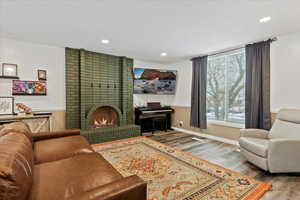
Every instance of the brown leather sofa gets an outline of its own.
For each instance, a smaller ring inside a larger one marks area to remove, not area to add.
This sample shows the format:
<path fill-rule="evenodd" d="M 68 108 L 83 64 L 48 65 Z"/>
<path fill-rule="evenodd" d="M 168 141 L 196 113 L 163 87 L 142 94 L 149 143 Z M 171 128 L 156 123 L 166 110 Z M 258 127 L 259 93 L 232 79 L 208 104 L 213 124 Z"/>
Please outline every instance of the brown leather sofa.
<path fill-rule="evenodd" d="M 79 134 L 79 130 L 70 130 L 55 132 L 49 132 L 32 134 L 28 126 L 24 123 L 20 122 L 0 126 L 0 200 L 146 200 L 146 193 L 147 187 L 146 183 L 137 176 L 130 176 L 125 178 L 108 163 L 100 154 L 95 152 L 85 139 Z"/>

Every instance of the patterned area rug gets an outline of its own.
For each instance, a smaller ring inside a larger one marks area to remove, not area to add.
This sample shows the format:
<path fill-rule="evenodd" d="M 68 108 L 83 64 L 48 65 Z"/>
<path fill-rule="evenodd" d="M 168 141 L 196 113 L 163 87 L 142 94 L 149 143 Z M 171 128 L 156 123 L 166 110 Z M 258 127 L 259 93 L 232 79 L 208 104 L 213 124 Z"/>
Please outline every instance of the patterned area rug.
<path fill-rule="evenodd" d="M 100 153 L 125 177 L 135 174 L 148 182 L 148 200 L 222 200 L 256 200 L 263 196 L 272 186 L 230 170 L 219 166 L 187 153 L 144 137 L 137 137 L 128 139 L 94 145 L 93 148 Z"/>

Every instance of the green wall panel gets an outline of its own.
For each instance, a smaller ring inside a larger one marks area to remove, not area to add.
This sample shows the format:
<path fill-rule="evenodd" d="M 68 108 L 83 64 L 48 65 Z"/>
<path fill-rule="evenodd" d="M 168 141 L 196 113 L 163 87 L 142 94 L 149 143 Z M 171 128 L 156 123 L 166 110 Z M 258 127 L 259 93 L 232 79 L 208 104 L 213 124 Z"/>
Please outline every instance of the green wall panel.
<path fill-rule="evenodd" d="M 127 125 L 133 123 L 133 76 L 132 72 L 133 64 L 133 60 L 125 57 L 121 57 L 99 53 L 88 51 L 81 49 L 76 49 L 66 48 L 66 92 L 67 96 L 66 101 L 67 107 L 66 124 L 67 128 L 74 128 L 89 129 L 89 123 L 87 120 L 87 114 L 92 107 L 96 105 L 113 105 L 121 110 L 122 115 L 120 117 L 120 125 Z"/>
<path fill-rule="evenodd" d="M 80 81 L 79 83 L 80 75 L 79 67 L 80 65 L 80 58 L 79 51 L 74 49 L 71 49 L 67 48 L 65 53 L 66 71 L 65 75 L 66 77 L 66 127 L 69 128 L 80 128 Z"/>

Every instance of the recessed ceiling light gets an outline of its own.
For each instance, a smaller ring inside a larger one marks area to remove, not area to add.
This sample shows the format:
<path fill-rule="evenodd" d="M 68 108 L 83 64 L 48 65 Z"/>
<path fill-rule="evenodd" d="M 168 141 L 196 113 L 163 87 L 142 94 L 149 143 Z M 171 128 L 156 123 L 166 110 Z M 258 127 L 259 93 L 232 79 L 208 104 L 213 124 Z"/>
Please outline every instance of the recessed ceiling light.
<path fill-rule="evenodd" d="M 166 55 L 168 54 L 164 52 L 160 54 L 162 57 L 168 56 Z"/>
<path fill-rule="evenodd" d="M 104 39 L 100 41 L 102 42 L 100 43 L 106 44 L 110 43 L 110 41 L 106 39 Z"/>
<path fill-rule="evenodd" d="M 271 18 L 269 15 L 268 17 L 264 17 L 259 20 L 260 23 L 266 23 L 270 21 L 271 19 Z"/>

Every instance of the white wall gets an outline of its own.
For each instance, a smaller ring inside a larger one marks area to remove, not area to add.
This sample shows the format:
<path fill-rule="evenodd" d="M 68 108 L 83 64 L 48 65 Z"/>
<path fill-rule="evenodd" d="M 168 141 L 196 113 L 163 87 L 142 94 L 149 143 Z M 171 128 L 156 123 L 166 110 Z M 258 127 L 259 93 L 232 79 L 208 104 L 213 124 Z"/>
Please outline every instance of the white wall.
<path fill-rule="evenodd" d="M 191 104 L 191 96 L 192 76 L 192 63 L 190 60 L 186 60 L 186 61 L 181 62 L 170 65 L 170 68 L 177 68 L 178 72 L 178 76 L 177 87 L 176 95 L 174 101 L 172 105 L 175 106 L 180 106 L 189 107 Z"/>
<path fill-rule="evenodd" d="M 15 96 L 16 102 L 22 102 L 34 109 L 43 110 L 60 110 L 65 109 L 65 53 L 64 48 L 43 45 L 8 39 L 0 38 L 0 64 L 5 63 L 13 63 L 18 64 L 19 75 L 21 80 L 37 80 L 37 69 L 43 69 L 47 70 L 47 87 L 48 92 L 47 96 Z M 271 49 L 271 112 L 277 112 L 281 107 L 296 108 L 300 108 L 300 95 L 299 91 L 300 83 L 300 32 L 277 37 L 279 41 L 272 43 Z M 175 95 L 134 95 L 134 105 L 143 105 L 147 102 L 152 101 L 160 101 L 163 105 L 184 106 L 190 106 L 191 99 L 191 89 L 192 67 L 191 62 L 188 60 L 173 64 L 168 65 L 135 60 L 134 67 L 178 70 L 176 93 Z M 12 81 L 7 79 L 0 79 L 0 96 L 11 96 Z"/>
<path fill-rule="evenodd" d="M 18 74 L 21 80 L 38 80 L 37 70 L 40 69 L 47 70 L 47 96 L 15 96 L 15 103 L 23 103 L 35 110 L 65 110 L 65 52 L 64 48 L 42 45 L 26 42 L 8 39 L 0 38 L 0 64 L 5 63 L 11 63 L 18 64 Z M 12 96 L 12 80 L 8 79 L 0 79 L 0 96 Z"/>
<path fill-rule="evenodd" d="M 271 112 L 277 112 L 281 108 L 296 108 L 300 109 L 300 91 L 299 93 L 300 85 L 300 32 L 277 37 L 279 40 L 271 44 Z M 181 105 L 190 106 L 191 89 L 192 67 L 192 63 L 189 61 L 185 61 L 183 62 L 169 65 L 170 69 L 174 67 L 179 69 L 179 75 L 180 73 L 179 81 L 177 87 L 177 91 L 175 100 L 173 102 L 174 105 Z"/>
<path fill-rule="evenodd" d="M 190 105 L 190 101 L 191 97 L 190 93 L 191 73 L 191 69 L 188 67 L 186 67 L 187 62 L 177 63 L 173 65 L 160 64 L 156 63 L 152 63 L 144 61 L 138 60 L 134 60 L 134 67 L 137 68 L 145 68 L 160 69 L 173 70 L 177 70 L 176 92 L 175 95 L 164 95 L 142 94 L 134 94 L 133 97 L 133 102 L 135 106 L 141 106 L 146 105 L 147 102 L 161 102 L 162 105 L 181 106 L 186 106 Z"/>
<path fill-rule="evenodd" d="M 281 108 L 296 108 L 300 109 L 300 46 L 300 32 L 291 34 L 278 37 L 278 41 L 272 43 L 271 52 L 271 112 L 277 112 Z"/>

